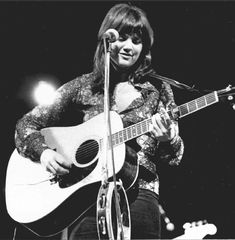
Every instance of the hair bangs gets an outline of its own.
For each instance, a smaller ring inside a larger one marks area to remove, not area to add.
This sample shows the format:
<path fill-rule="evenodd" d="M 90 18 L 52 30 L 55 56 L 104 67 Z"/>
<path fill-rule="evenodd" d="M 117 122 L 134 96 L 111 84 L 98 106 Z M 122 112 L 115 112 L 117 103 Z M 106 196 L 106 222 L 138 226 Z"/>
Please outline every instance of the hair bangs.
<path fill-rule="evenodd" d="M 130 35 L 135 34 L 143 40 L 147 38 L 148 32 L 145 25 L 145 22 L 141 16 L 135 11 L 130 10 L 123 15 L 121 13 L 120 15 L 115 17 L 115 19 L 113 23 L 113 27 L 116 28 L 120 35 L 126 35 L 124 34 Z"/>

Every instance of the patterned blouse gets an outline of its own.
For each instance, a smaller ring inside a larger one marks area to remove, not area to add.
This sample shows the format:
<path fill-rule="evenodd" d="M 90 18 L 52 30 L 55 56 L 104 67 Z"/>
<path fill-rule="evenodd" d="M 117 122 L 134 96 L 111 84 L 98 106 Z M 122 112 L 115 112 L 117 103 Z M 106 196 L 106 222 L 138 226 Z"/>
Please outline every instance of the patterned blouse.
<path fill-rule="evenodd" d="M 39 161 L 41 153 L 48 148 L 43 137 L 40 132 L 41 128 L 56 126 L 71 126 L 80 124 L 92 118 L 103 111 L 104 107 L 104 96 L 102 92 L 98 91 L 94 92 L 92 87 L 96 77 L 93 72 L 81 76 L 71 81 L 66 83 L 58 89 L 53 103 L 46 105 L 41 105 L 37 106 L 18 120 L 16 127 L 15 141 L 17 150 L 22 156 L 30 158 L 33 161 Z M 138 161 L 139 167 L 137 182 L 141 188 L 152 190 L 158 194 L 159 181 L 157 170 L 157 164 L 164 161 L 170 165 L 178 165 L 182 158 L 184 147 L 182 140 L 178 134 L 172 141 L 166 142 L 158 142 L 150 131 L 136 138 L 126 142 L 126 146 L 135 153 Z M 135 89 L 134 100 L 129 100 L 130 104 L 120 111 L 117 104 L 118 100 L 116 96 L 117 91 L 114 90 L 110 97 L 110 106 L 111 110 L 118 112 L 123 122 L 124 128 L 139 122 L 140 122 L 156 113 L 162 106 L 175 106 L 173 94 L 171 88 L 168 84 L 145 76 L 145 79 L 137 82 L 132 82 L 128 83 Z M 178 124 L 175 119 L 174 124 Z"/>

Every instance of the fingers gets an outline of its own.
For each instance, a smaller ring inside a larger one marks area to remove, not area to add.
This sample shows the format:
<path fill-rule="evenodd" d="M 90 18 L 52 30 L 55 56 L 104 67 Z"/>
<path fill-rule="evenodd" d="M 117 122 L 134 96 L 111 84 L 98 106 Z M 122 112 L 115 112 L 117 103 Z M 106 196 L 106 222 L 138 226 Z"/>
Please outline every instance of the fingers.
<path fill-rule="evenodd" d="M 63 167 L 68 169 L 71 168 L 70 162 L 69 164 L 65 159 L 63 159 L 65 158 L 60 155 L 61 154 L 56 153 L 56 162 Z"/>
<path fill-rule="evenodd" d="M 51 161 L 50 164 L 50 169 L 51 169 L 55 170 L 53 171 L 54 174 L 54 171 L 57 173 L 55 174 L 62 175 L 70 173 L 68 172 L 70 171 L 66 168 L 65 168 L 61 165 L 55 160 L 56 161 Z"/>
<path fill-rule="evenodd" d="M 176 132 L 174 126 L 175 125 L 173 121 L 170 118 L 168 114 L 165 109 L 161 109 L 160 112 L 152 116 L 152 132 L 156 138 L 160 141 L 167 141 L 172 139 L 176 134 Z"/>
<path fill-rule="evenodd" d="M 169 115 L 166 110 L 167 109 L 161 108 L 160 110 L 160 114 L 162 122 L 166 125 L 164 126 L 170 126 L 172 124 L 172 120 L 171 120 Z"/>
<path fill-rule="evenodd" d="M 47 171 L 53 173 L 51 174 L 60 175 L 68 174 L 69 172 L 70 165 L 63 157 L 63 156 L 56 152 L 50 149 L 46 149 L 41 155 L 41 156 L 40 160 L 42 165 L 44 166 Z"/>
<path fill-rule="evenodd" d="M 152 117 L 152 119 L 153 129 L 160 135 L 167 133 L 167 128 L 168 128 L 167 124 L 163 120 L 159 113 L 158 113 L 156 114 Z"/>
<path fill-rule="evenodd" d="M 45 170 L 53 174 L 54 175 L 56 175 L 57 174 L 55 169 L 50 165 L 45 166 L 45 168 L 47 169 Z"/>

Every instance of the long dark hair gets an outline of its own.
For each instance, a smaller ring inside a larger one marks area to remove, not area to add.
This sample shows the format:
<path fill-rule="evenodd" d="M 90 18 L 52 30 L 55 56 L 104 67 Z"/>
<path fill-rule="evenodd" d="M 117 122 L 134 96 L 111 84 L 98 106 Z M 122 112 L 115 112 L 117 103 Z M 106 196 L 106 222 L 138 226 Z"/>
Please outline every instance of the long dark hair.
<path fill-rule="evenodd" d="M 151 54 L 150 50 L 154 40 L 153 31 L 147 18 L 145 13 L 142 9 L 130 4 L 123 3 L 115 5 L 109 10 L 104 19 L 101 25 L 100 29 L 98 33 L 98 42 L 96 50 L 94 57 L 94 66 L 93 70 L 99 80 L 102 81 L 104 73 L 104 47 L 102 39 L 103 35 L 108 29 L 112 28 L 117 30 L 120 35 L 125 34 L 131 34 L 136 33 L 141 39 L 143 44 L 143 48 L 140 56 L 133 70 L 133 75 L 136 76 L 142 72 L 150 66 L 151 62 Z"/>

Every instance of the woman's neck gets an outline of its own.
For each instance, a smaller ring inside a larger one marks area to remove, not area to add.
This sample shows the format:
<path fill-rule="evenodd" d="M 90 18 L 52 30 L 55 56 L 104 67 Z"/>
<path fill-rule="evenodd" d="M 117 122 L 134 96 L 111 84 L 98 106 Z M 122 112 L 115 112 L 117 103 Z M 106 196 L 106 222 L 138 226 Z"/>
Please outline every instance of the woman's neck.
<path fill-rule="evenodd" d="M 122 82 L 129 81 L 130 77 L 130 72 L 126 69 L 115 69 L 112 67 L 111 66 L 110 77 L 110 83 L 112 83 L 116 85 L 117 83 Z"/>

